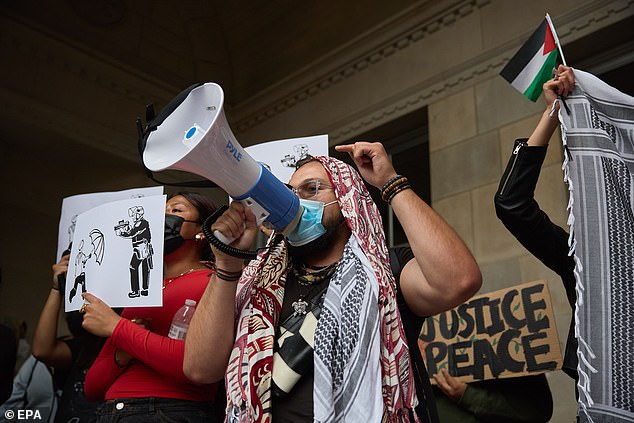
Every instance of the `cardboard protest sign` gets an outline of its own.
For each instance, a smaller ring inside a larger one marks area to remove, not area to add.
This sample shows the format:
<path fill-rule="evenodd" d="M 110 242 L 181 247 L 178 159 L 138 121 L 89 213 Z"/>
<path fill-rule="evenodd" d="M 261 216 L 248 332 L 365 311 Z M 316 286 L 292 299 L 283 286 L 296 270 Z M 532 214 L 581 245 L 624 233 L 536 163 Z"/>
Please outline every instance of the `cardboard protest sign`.
<path fill-rule="evenodd" d="M 477 296 L 453 309 L 426 319 L 419 337 L 419 347 L 430 377 L 445 367 L 451 375 L 464 382 L 496 378 L 503 378 L 542 373 L 561 368 L 562 358 L 548 286 L 545 280 L 527 283 Z"/>
<path fill-rule="evenodd" d="M 78 215 L 76 221 L 64 294 L 65 311 L 78 310 L 84 302 L 81 296 L 82 292 L 90 292 L 112 307 L 145 307 L 162 305 L 163 243 L 166 195 L 155 195 L 110 202 L 98 206 Z"/>

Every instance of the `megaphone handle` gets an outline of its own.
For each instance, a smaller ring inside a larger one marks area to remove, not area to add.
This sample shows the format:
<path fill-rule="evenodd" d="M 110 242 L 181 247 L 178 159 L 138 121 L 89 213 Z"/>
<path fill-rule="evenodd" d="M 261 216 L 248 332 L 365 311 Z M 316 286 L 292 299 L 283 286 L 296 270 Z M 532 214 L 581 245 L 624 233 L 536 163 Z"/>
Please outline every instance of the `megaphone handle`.
<path fill-rule="evenodd" d="M 245 205 L 245 206 L 249 207 L 256 217 L 258 227 L 269 215 L 269 214 L 261 205 L 254 201 L 250 198 L 246 198 L 241 200 L 234 200 L 239 201 Z M 230 244 L 236 239 L 228 237 L 219 231 L 217 230 L 213 232 L 216 238 L 217 238 L 225 244 Z"/>
<path fill-rule="evenodd" d="M 257 251 L 246 251 L 235 248 L 228 245 L 232 241 L 218 231 L 211 232 L 211 226 L 216 220 L 228 207 L 226 206 L 222 206 L 211 215 L 204 220 L 202 229 L 205 236 L 209 243 L 219 250 L 235 257 L 246 259 L 254 259 L 257 255 Z M 224 237 L 224 241 L 220 239 Z M 216 235 L 220 235 L 220 237 Z"/>
<path fill-rule="evenodd" d="M 215 230 L 213 233 L 216 238 L 222 242 L 227 245 L 231 244 L 235 239 L 236 238 L 231 238 L 226 236 L 221 232 L 219 230 Z"/>

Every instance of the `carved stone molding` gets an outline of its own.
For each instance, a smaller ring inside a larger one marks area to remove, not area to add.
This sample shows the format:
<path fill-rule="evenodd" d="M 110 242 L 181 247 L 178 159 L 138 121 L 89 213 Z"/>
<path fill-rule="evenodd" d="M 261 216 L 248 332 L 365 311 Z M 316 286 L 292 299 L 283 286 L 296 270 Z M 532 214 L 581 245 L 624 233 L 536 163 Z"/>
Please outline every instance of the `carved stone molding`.
<path fill-rule="evenodd" d="M 329 56 L 341 56 L 355 55 L 341 64 L 338 59 L 327 58 L 288 77 L 251 99 L 235 107 L 237 117 L 236 132 L 243 132 L 280 113 L 293 107 L 320 92 L 328 90 L 345 79 L 351 78 L 375 64 L 387 59 L 397 51 L 405 49 L 425 37 L 451 25 L 490 2 L 490 0 L 456 0 L 449 2 L 439 2 L 444 8 L 433 7 L 427 2 L 422 2 L 395 18 L 378 26 L 359 40 L 354 40 Z M 304 75 L 313 73 L 320 67 L 326 68 L 334 67 L 334 69 L 321 71 L 322 76 L 313 80 L 307 81 Z M 295 87 L 291 93 L 279 95 L 286 87 Z M 372 40 L 372 46 L 368 47 L 368 40 Z M 254 104 L 257 109 L 250 112 Z M 276 97 L 272 102 L 270 97 Z"/>
<path fill-rule="evenodd" d="M 371 109 L 360 112 L 348 120 L 325 130 L 329 135 L 330 144 L 335 145 L 352 137 L 424 106 L 479 82 L 496 76 L 530 34 L 526 33 L 509 42 L 487 52 L 452 69 L 445 70 L 442 75 L 438 75 L 409 88 L 406 92 L 396 94 Z M 623 0 L 621 1 L 606 1 L 602 4 L 607 7 L 602 9 L 596 4 L 579 9 L 559 19 L 557 28 L 559 39 L 573 41 L 620 20 L 634 13 L 634 0 Z M 455 75 L 448 79 L 445 75 Z"/>
<path fill-rule="evenodd" d="M 451 69 L 444 69 L 443 73 L 416 84 L 402 92 L 396 93 L 379 104 L 374 104 L 324 128 L 320 128 L 319 133 L 329 133 L 330 144 L 335 144 L 430 103 L 437 99 L 489 78 L 495 76 L 530 34 L 531 30 L 511 40 Z M 237 133 L 252 132 L 254 128 L 315 95 L 335 87 L 337 83 L 346 78 L 351 78 L 378 61 L 389 60 L 389 56 L 397 49 L 405 49 L 423 37 L 466 16 L 490 1 L 467 1 L 456 5 L 441 15 L 412 27 L 388 43 L 382 44 L 323 77 L 306 84 L 293 92 L 266 104 L 259 100 L 257 110 L 238 120 L 235 126 Z M 634 14 L 634 0 L 606 0 L 593 2 L 578 8 L 563 16 L 558 16 L 557 23 L 558 34 L 562 41 L 570 42 Z M 269 92 L 269 99 L 274 96 L 274 92 Z M 241 116 L 240 110 L 236 110 L 236 116 Z M 313 70 L 312 74 L 319 73 Z"/>

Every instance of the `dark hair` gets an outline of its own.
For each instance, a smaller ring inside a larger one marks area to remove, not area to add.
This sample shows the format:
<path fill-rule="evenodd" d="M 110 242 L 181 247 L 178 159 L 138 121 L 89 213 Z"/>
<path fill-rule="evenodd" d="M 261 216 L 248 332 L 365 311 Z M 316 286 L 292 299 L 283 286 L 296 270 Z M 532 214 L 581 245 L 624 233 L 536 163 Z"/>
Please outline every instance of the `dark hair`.
<path fill-rule="evenodd" d="M 214 213 L 217 209 L 216 205 L 209 199 L 201 194 L 196 192 L 184 191 L 180 191 L 170 197 L 171 198 L 178 196 L 183 196 L 190 203 L 196 208 L 199 214 L 199 222 L 201 223 L 209 216 Z"/>
<path fill-rule="evenodd" d="M 296 171 L 298 169 L 302 166 L 308 163 L 313 161 L 317 161 L 317 159 L 311 155 L 306 155 L 295 163 L 295 167 Z"/>
<path fill-rule="evenodd" d="M 86 369 L 90 367 L 103 347 L 106 339 L 93 334 L 87 331 L 82 327 L 83 317 L 82 313 L 77 310 L 76 311 L 66 312 L 65 315 L 66 324 L 72 336 L 75 340 L 69 346 L 72 350 L 76 348 L 74 356 L 73 354 L 74 365 L 81 369 Z M 120 309 L 117 314 L 120 314 Z"/>
<path fill-rule="evenodd" d="M 216 205 L 210 199 L 203 195 L 196 192 L 186 191 L 180 191 L 169 197 L 182 196 L 197 210 L 199 215 L 198 222 L 202 224 L 208 216 L 214 213 L 217 209 Z M 209 243 L 205 242 L 201 254 L 201 259 L 207 261 L 213 260 L 213 255 Z"/>

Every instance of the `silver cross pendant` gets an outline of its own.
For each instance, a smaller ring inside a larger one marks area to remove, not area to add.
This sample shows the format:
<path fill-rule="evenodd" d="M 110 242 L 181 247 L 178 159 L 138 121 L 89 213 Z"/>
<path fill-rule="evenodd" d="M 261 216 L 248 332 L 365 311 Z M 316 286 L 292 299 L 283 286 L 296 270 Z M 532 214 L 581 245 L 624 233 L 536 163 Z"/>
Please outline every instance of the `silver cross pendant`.
<path fill-rule="evenodd" d="M 308 304 L 304 299 L 300 297 L 298 300 L 292 303 L 292 306 L 294 310 L 294 314 L 297 315 L 305 315 L 307 312 L 307 308 Z"/>

